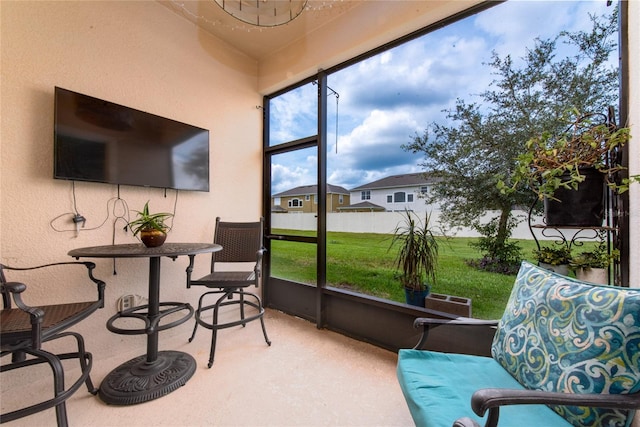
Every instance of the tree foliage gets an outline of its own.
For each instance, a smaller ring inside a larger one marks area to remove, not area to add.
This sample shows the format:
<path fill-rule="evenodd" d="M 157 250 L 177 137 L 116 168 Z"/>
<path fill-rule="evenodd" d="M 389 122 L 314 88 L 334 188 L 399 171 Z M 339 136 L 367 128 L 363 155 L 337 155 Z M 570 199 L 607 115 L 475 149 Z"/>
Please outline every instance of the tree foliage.
<path fill-rule="evenodd" d="M 517 223 L 512 216 L 513 207 L 529 207 L 536 197 L 526 189 L 503 195 L 496 185 L 499 175 L 509 185 L 516 157 L 523 151 L 526 141 L 542 131 L 559 132 L 566 127 L 565 111 L 602 112 L 617 99 L 617 63 L 611 64 L 611 57 L 617 48 L 617 9 L 613 8 L 611 15 L 589 16 L 592 26 L 589 32 L 562 32 L 552 39 L 537 39 L 520 62 L 516 63 L 509 54 L 502 58 L 494 51 L 488 64 L 483 64 L 490 67 L 495 78 L 487 89 L 478 95 L 479 102 L 469 102 L 459 98 L 452 109 L 446 110 L 445 121 L 431 123 L 421 135 L 417 134 L 403 148 L 408 151 L 424 154 L 423 166 L 426 173 L 441 179 L 428 201 L 441 203 L 444 221 L 450 226 L 470 226 L 496 242 L 485 245 L 496 251 L 485 255 L 500 258 L 512 229 Z M 490 221 L 491 226 L 481 222 L 481 217 L 488 212 L 499 212 Z"/>

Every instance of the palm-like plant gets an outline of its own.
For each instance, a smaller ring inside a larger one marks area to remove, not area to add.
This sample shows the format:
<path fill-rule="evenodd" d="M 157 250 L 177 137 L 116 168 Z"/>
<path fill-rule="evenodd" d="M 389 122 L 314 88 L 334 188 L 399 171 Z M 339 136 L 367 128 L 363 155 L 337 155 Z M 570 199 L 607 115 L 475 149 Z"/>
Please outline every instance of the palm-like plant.
<path fill-rule="evenodd" d="M 147 201 L 144 206 L 142 211 L 137 211 L 138 217 L 134 220 L 128 223 L 128 226 L 135 236 L 139 233 L 145 231 L 150 231 L 154 230 L 165 234 L 170 230 L 169 226 L 165 224 L 165 221 L 174 215 L 170 213 L 161 213 L 149 214 L 149 201 Z"/>
<path fill-rule="evenodd" d="M 404 221 L 395 228 L 394 235 L 389 250 L 396 244 L 401 245 L 396 259 L 396 267 L 400 272 L 400 281 L 406 289 L 417 291 L 426 289 L 435 282 L 438 257 L 438 241 L 430 226 L 430 214 L 426 213 L 424 222 L 415 219 L 409 210 L 405 209 Z"/>

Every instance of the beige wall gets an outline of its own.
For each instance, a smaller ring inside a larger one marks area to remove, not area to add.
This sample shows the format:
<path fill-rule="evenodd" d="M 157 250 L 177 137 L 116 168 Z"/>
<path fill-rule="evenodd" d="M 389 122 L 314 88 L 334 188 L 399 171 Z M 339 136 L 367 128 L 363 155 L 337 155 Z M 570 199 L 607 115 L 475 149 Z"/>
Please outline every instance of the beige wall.
<path fill-rule="evenodd" d="M 117 194 L 115 186 L 92 183 L 75 183 L 75 194 L 78 211 L 87 218 L 86 229 L 76 238 L 72 231 L 57 232 L 52 229 L 51 222 L 59 229 L 72 230 L 73 195 L 71 182 L 53 180 L 53 98 L 55 85 L 205 128 L 210 130 L 211 192 L 181 192 L 178 197 L 175 223 L 168 241 L 211 241 L 215 216 L 241 220 L 258 218 L 261 207 L 261 112 L 254 107 L 263 101 L 257 92 L 257 63 L 235 52 L 156 2 L 147 1 L 35 2 L 1 1 L 1 88 L 0 261 L 6 264 L 28 265 L 71 260 L 66 254 L 72 248 L 111 243 L 113 234 L 117 243 L 135 243 L 131 235 L 123 232 L 122 221 L 113 227 L 114 216 L 112 200 Z M 114 353 L 125 340 L 130 348 L 136 345 L 144 354 L 145 338 L 140 336 L 126 337 L 109 333 L 104 326 L 107 319 L 115 313 L 116 299 L 124 294 L 147 295 L 148 261 L 128 259 L 116 261 L 117 276 L 110 260 L 97 260 L 97 276 L 107 282 L 106 307 L 80 326 L 87 334 L 88 346 L 100 359 Z M 168 258 L 162 262 L 162 300 L 195 302 L 198 291 L 185 289 L 185 258 L 172 262 Z M 162 190 L 123 186 L 119 192 L 130 208 L 140 210 L 147 199 L 154 210 L 172 211 L 176 192 L 168 191 L 166 199 Z M 68 280 L 54 279 L 30 288 L 32 301 L 71 300 L 79 292 Z M 204 273 L 209 258 L 202 256 L 196 260 L 196 272 Z M 189 333 L 179 328 L 165 333 Z"/>

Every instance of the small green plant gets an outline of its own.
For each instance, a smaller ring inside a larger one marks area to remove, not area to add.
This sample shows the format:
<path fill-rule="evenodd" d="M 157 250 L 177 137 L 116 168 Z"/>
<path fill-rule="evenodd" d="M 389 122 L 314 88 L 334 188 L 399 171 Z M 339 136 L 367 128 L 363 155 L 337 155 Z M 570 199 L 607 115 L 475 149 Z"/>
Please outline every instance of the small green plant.
<path fill-rule="evenodd" d="M 508 227 L 506 238 L 502 239 L 498 238 L 498 218 L 494 218 L 487 223 L 477 225 L 474 227 L 481 235 L 477 240 L 468 244 L 482 253 L 482 259 L 468 261 L 469 265 L 479 269 L 506 274 L 516 274 L 519 268 L 522 258 L 522 250 L 517 241 L 510 240 L 511 234 L 511 230 L 517 223 L 512 218 L 513 226 Z"/>
<path fill-rule="evenodd" d="M 132 231 L 134 236 L 143 231 L 149 231 L 154 230 L 159 231 L 165 234 L 170 230 L 169 226 L 165 224 L 166 220 L 173 217 L 173 214 L 169 213 L 161 213 L 149 214 L 149 201 L 147 201 L 144 206 L 142 211 L 134 211 L 139 215 L 136 219 L 128 223 L 128 227 Z"/>
<path fill-rule="evenodd" d="M 398 271 L 401 284 L 407 289 L 416 291 L 425 290 L 431 285 L 435 283 L 438 258 L 439 243 L 430 226 L 430 214 L 426 213 L 424 222 L 416 221 L 409 210 L 405 209 L 404 214 L 404 221 L 396 227 L 389 250 L 396 244 L 400 244 L 395 264 Z"/>
<path fill-rule="evenodd" d="M 580 269 L 601 268 L 605 269 L 609 267 L 613 261 L 619 259 L 620 253 L 616 248 L 609 253 L 604 242 L 600 242 L 593 251 L 584 251 L 571 258 L 570 263 L 571 267 L 575 269 Z"/>
<path fill-rule="evenodd" d="M 544 246 L 534 250 L 533 254 L 535 258 L 539 263 L 543 263 L 555 266 L 566 264 L 569 264 L 571 259 L 571 254 L 570 249 L 565 245 L 557 247 L 546 247 Z"/>

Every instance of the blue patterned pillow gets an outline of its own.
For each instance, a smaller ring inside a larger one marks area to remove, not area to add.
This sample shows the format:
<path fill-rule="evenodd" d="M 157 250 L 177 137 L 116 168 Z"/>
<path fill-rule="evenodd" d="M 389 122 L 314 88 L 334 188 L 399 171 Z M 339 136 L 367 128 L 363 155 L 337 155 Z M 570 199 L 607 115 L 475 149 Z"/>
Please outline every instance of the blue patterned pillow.
<path fill-rule="evenodd" d="M 492 346 L 492 356 L 522 384 L 529 389 L 576 393 L 593 393 L 626 394 L 640 391 L 640 290 L 589 284 L 557 274 L 523 262 Z M 633 417 L 633 411 L 562 406 L 555 406 L 551 408 L 575 426 L 629 426 Z"/>

